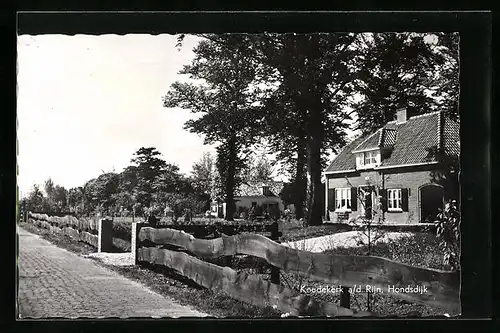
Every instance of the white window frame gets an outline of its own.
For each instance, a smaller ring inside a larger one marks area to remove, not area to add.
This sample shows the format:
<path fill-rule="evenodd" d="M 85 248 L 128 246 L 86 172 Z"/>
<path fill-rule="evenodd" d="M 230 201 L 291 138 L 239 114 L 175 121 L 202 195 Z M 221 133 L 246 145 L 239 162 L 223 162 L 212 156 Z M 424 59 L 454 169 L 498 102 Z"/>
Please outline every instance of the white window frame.
<path fill-rule="evenodd" d="M 387 189 L 387 205 L 388 211 L 397 212 L 401 212 L 402 210 L 402 189 L 396 189 L 392 188 L 394 189 Z"/>
<path fill-rule="evenodd" d="M 371 166 L 376 166 L 377 162 L 377 160 L 376 155 L 377 157 L 376 151 L 368 151 L 363 153 L 363 165 L 368 167 Z"/>
<path fill-rule="evenodd" d="M 351 188 L 335 188 L 335 212 L 350 212 L 352 211 L 351 207 Z M 344 208 L 342 205 L 342 200 L 346 200 L 345 203 Z"/>
<path fill-rule="evenodd" d="M 357 158 L 357 163 L 358 161 L 357 165 L 359 168 L 363 168 L 365 167 L 364 162 L 364 153 L 360 153 L 358 154 L 359 158 Z"/>
<path fill-rule="evenodd" d="M 367 151 L 356 153 L 356 167 L 359 169 L 368 169 L 377 167 L 380 163 L 380 151 L 378 150 L 371 150 Z"/>

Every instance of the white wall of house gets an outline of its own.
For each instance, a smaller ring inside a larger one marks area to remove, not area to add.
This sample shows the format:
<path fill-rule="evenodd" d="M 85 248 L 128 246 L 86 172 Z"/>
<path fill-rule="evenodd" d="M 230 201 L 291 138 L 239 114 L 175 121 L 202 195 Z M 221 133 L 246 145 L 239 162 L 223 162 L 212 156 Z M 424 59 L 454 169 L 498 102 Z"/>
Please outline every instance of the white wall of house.
<path fill-rule="evenodd" d="M 257 206 L 261 206 L 271 204 L 278 204 L 278 209 L 283 213 L 285 209 L 284 205 L 282 201 L 279 197 L 258 197 L 247 196 L 243 197 L 235 197 L 236 211 L 237 213 L 241 207 L 248 209 L 252 208 L 252 203 L 255 202 Z M 211 214 L 216 218 L 219 210 L 222 210 L 223 217 L 225 218 L 226 210 L 226 203 L 218 203 L 214 201 L 211 204 Z"/>
<path fill-rule="evenodd" d="M 250 197 L 237 197 L 235 198 L 236 202 L 236 206 L 237 212 L 239 207 L 243 207 L 248 209 L 252 207 L 252 202 L 255 202 L 258 206 L 262 206 L 263 204 L 276 203 L 278 204 L 279 211 L 283 213 L 284 209 L 285 209 L 281 199 L 278 197 L 252 197 L 248 196 Z"/>

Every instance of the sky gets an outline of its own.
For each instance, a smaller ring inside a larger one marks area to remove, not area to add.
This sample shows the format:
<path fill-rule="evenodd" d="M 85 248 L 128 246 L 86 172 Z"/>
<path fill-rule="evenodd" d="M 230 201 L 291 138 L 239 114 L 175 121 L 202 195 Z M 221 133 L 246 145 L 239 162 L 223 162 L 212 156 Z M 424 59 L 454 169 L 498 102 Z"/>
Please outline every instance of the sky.
<path fill-rule="evenodd" d="M 192 50 L 199 40 L 192 36 L 187 36 L 181 49 L 176 48 L 176 35 L 159 35 L 102 35 L 98 36 L 82 35 L 70 36 L 60 35 L 18 36 L 18 92 L 17 97 L 18 135 L 18 185 L 21 196 L 26 196 L 34 184 L 41 184 L 50 177 L 57 184 L 69 188 L 83 185 L 86 181 L 113 170 L 119 172 L 130 163 L 133 153 L 141 147 L 156 147 L 167 162 L 177 164 L 183 173 L 189 173 L 194 162 L 199 160 L 205 151 L 214 153 L 214 146 L 204 146 L 202 137 L 184 130 L 182 125 L 193 116 L 188 110 L 164 108 L 161 100 L 173 82 L 181 78 L 177 73 L 184 64 L 189 64 L 194 56 Z"/>
<path fill-rule="evenodd" d="M 68 188 L 82 186 L 85 182 L 106 172 L 120 172 L 129 165 L 134 152 L 143 147 L 156 147 L 166 162 L 178 165 L 183 174 L 191 173 L 193 163 L 199 160 L 206 151 L 215 155 L 215 146 L 204 145 L 202 136 L 188 132 L 183 127 L 184 123 L 195 115 L 186 110 L 162 107 L 162 99 L 173 82 L 187 79 L 186 75 L 177 74 L 183 65 L 190 64 L 194 56 L 193 47 L 197 45 L 199 38 L 187 35 L 181 48 L 176 48 L 177 36 L 165 34 L 158 35 L 131 34 L 123 36 L 113 35 L 56 35 L 18 36 L 17 114 L 18 118 L 18 185 L 21 197 L 27 196 L 35 184 L 41 185 L 50 177 L 55 184 Z M 276 170 L 275 175 L 277 180 L 288 180 Z"/>

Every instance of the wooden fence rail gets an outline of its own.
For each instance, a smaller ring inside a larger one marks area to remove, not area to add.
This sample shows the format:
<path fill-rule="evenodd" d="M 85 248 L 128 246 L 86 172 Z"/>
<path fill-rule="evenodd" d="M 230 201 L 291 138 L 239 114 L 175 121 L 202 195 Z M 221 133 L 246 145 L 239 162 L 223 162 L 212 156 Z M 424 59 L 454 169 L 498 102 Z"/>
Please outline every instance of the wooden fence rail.
<path fill-rule="evenodd" d="M 332 303 L 315 300 L 310 295 L 305 295 L 281 285 L 244 272 L 237 272 L 229 267 L 223 267 L 200 260 L 186 253 L 153 247 L 147 247 L 141 246 L 141 242 L 147 242 L 145 238 L 132 237 L 132 248 L 135 254 L 136 262 L 148 262 L 154 264 L 167 266 L 182 275 L 194 281 L 199 285 L 212 290 L 222 291 L 234 299 L 260 306 L 272 306 L 283 312 L 300 316 L 312 315 L 321 316 L 351 316 L 362 317 L 370 314 L 364 312 L 355 313 L 351 310 Z M 139 224 L 133 224 L 133 235 L 142 234 L 139 230 L 154 229 L 149 227 L 143 227 Z M 190 237 L 194 237 L 182 231 L 168 229 Z"/>
<path fill-rule="evenodd" d="M 231 225 L 219 223 L 215 223 L 213 224 L 159 224 L 154 228 L 167 228 L 177 230 L 181 230 L 192 235 L 197 238 L 217 238 L 222 234 L 230 236 L 239 234 L 244 232 L 259 233 L 269 233 L 271 238 L 277 238 L 281 236 L 281 232 L 279 232 L 277 223 L 246 224 L 235 225 Z"/>
<path fill-rule="evenodd" d="M 319 301 L 278 284 L 264 280 L 254 275 L 250 275 L 244 272 L 237 272 L 228 267 L 222 267 L 200 260 L 185 253 L 156 248 L 139 247 L 137 254 L 138 260 L 169 267 L 178 273 L 192 280 L 203 287 L 213 290 L 219 290 L 238 300 L 260 306 L 272 306 L 277 308 L 281 311 L 296 315 L 341 316 L 363 316 L 367 313 L 359 313 L 355 314 L 352 310 L 338 306 L 332 303 Z"/>
<path fill-rule="evenodd" d="M 51 231 L 53 234 L 64 234 L 77 241 L 81 241 L 93 246 L 98 249 L 98 252 L 108 252 L 112 250 L 112 220 L 106 219 L 101 219 L 96 221 L 93 219 L 78 219 L 73 216 L 68 216 L 60 217 L 28 212 L 26 215 L 27 217 L 27 221 L 35 225 Z"/>
<path fill-rule="evenodd" d="M 89 232 L 93 234 L 97 234 L 99 227 L 99 219 L 89 218 L 78 218 L 69 215 L 61 217 L 57 216 L 50 216 L 46 214 L 43 214 L 28 212 L 27 216 L 30 218 L 51 223 L 52 225 L 56 225 L 60 227 L 71 227 Z"/>
<path fill-rule="evenodd" d="M 240 254 L 250 255 L 264 259 L 270 264 L 288 272 L 292 272 L 310 279 L 345 286 L 357 286 L 378 288 L 386 293 L 393 291 L 393 296 L 410 301 L 440 307 L 454 312 L 460 309 L 459 295 L 460 283 L 460 273 L 415 267 L 379 257 L 365 256 L 332 255 L 302 251 L 281 245 L 263 236 L 254 234 L 244 234 L 208 240 L 198 239 L 182 231 L 165 228 L 157 229 L 143 226 L 137 233 L 138 243 L 148 241 L 162 245 L 173 245 L 181 247 L 198 257 L 212 257 L 228 256 Z M 142 249 L 137 252 L 138 260 L 150 261 L 159 251 Z M 390 288 L 413 288 L 414 292 L 399 292 Z M 162 261 L 171 264 L 175 267 L 179 263 L 175 261 Z M 424 292 L 423 288 L 428 289 Z"/>

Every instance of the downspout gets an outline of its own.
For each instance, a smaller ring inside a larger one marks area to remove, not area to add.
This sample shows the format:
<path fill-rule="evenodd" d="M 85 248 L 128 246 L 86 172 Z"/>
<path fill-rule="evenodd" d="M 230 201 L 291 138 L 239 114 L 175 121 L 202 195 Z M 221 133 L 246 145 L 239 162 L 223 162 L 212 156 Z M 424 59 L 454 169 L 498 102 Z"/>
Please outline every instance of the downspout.
<path fill-rule="evenodd" d="M 384 205 L 380 199 L 380 208 L 382 212 L 382 223 L 386 224 L 385 223 L 385 210 L 383 209 Z M 380 174 L 382 179 L 382 190 L 385 190 L 385 180 L 383 172 L 383 170 L 380 170 Z M 384 199 L 381 196 L 380 190 L 379 192 L 379 198 Z"/>
<path fill-rule="evenodd" d="M 325 209 L 325 221 L 329 221 L 328 201 L 328 176 L 325 174 Z"/>

